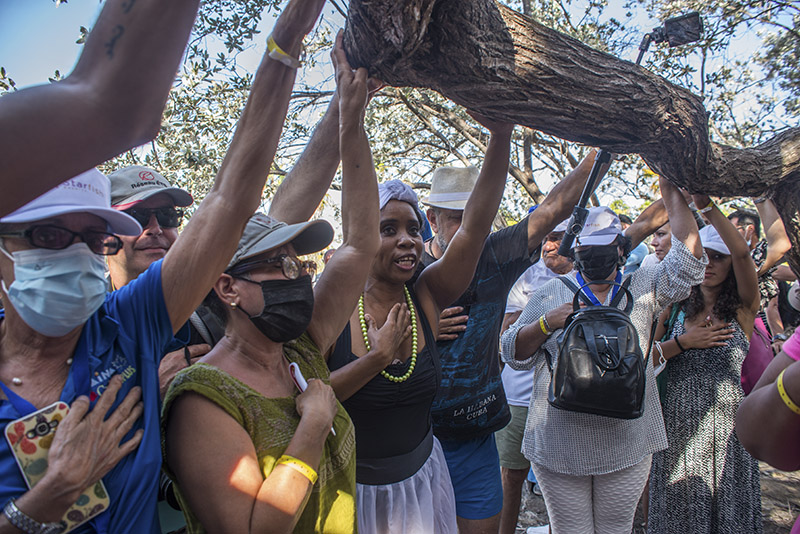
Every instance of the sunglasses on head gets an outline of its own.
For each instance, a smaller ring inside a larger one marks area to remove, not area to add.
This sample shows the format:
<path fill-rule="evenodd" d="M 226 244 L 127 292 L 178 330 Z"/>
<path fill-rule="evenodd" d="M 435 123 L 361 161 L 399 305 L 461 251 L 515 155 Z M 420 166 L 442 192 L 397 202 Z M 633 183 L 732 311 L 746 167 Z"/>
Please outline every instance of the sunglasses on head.
<path fill-rule="evenodd" d="M 271 264 L 280 263 L 283 274 L 290 280 L 294 280 L 298 278 L 303 274 L 307 274 L 313 277 L 317 270 L 317 264 L 313 261 L 302 261 L 296 257 L 283 254 L 271 258 L 238 264 L 228 271 L 233 277 Z"/>
<path fill-rule="evenodd" d="M 153 215 L 155 216 L 159 225 L 164 228 L 175 228 L 179 226 L 184 215 L 184 211 L 173 207 L 151 208 L 139 208 L 133 207 L 123 211 L 135 219 L 143 228 L 148 226 Z"/>
<path fill-rule="evenodd" d="M 100 255 L 115 255 L 124 245 L 119 237 L 111 233 L 99 231 L 74 232 L 68 229 L 55 225 L 46 224 L 33 226 L 17 232 L 9 232 L 1 233 L 0 237 L 9 237 L 26 239 L 29 244 L 38 248 L 57 250 L 65 249 L 74 243 L 76 237 L 86 244 L 93 253 Z"/>

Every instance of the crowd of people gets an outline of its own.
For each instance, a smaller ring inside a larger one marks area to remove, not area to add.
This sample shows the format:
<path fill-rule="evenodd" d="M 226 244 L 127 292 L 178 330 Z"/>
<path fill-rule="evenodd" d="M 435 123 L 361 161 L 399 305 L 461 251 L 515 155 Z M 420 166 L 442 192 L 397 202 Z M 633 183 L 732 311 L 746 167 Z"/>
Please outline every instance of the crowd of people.
<path fill-rule="evenodd" d="M 640 501 L 651 533 L 761 533 L 762 522 L 758 458 L 789 471 L 800 467 L 800 289 L 794 272 L 782 263 L 791 243 L 770 199 L 752 199 L 756 210 L 738 209 L 727 216 L 713 199 L 681 190 L 661 176 L 659 198 L 634 219 L 596 205 L 566 256 L 558 254 L 569 216 L 595 164 L 594 149 L 519 223 L 491 232 L 506 184 L 514 125 L 472 115 L 491 135 L 479 168 L 436 168 L 423 209 L 413 189 L 399 179 L 378 183 L 365 124 L 365 110 L 380 84 L 348 63 L 340 33 L 331 52 L 337 90 L 302 155 L 281 183 L 266 214 L 257 211 L 288 107 L 303 39 L 315 24 L 325 0 L 290 0 L 277 20 L 232 141 L 210 192 L 187 218 L 194 199 L 156 169 L 132 165 L 105 176 L 94 167 L 153 136 L 197 9 L 198 0 L 108 0 L 74 72 L 62 81 L 0 98 L 0 148 L 4 165 L 0 203 L 0 423 L 0 533 L 267 532 L 401 534 L 515 534 L 523 483 L 533 476 L 551 522 L 528 532 L 629 534 Z M 635 413 L 622 415 L 562 400 L 585 386 L 563 377 L 573 371 L 594 385 L 614 377 L 627 381 L 620 395 L 634 398 Z M 343 243 L 332 249 L 333 227 L 325 220 L 310 220 L 341 167 Z M 631 328 L 595 334 L 587 312 L 605 310 Z M 130 79 L 141 61 L 147 61 L 148 85 Z M 324 270 L 302 257 L 326 250 Z M 577 369 L 578 353 L 593 355 L 589 368 Z"/>

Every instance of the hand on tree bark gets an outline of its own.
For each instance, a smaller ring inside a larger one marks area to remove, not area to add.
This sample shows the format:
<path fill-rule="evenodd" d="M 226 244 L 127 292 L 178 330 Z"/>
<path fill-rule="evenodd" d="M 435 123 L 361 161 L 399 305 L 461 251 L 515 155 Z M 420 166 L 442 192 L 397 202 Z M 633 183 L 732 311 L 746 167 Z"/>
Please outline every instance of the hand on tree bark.
<path fill-rule="evenodd" d="M 510 135 L 516 124 L 497 121 L 489 118 L 473 111 L 467 110 L 467 113 L 480 124 L 489 130 L 494 135 Z"/>
<path fill-rule="evenodd" d="M 359 117 L 359 123 L 363 117 L 364 110 L 368 101 L 368 89 L 367 70 L 363 67 L 356 70 L 352 69 L 348 61 L 342 45 L 343 32 L 340 30 L 336 38 L 335 46 L 331 53 L 331 57 L 335 67 L 340 109 L 340 123 L 344 122 L 348 117 Z"/>

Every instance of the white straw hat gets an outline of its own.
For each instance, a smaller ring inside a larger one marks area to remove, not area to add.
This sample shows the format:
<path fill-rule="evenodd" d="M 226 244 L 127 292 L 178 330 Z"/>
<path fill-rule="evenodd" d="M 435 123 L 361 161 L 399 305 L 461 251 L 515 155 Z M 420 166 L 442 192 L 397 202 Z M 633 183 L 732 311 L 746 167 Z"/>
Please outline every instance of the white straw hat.
<path fill-rule="evenodd" d="M 427 200 L 423 204 L 434 207 L 456 210 L 463 210 L 474 188 L 479 175 L 478 169 L 473 166 L 464 168 L 452 167 L 440 167 L 435 170 L 431 179 L 431 192 Z"/>

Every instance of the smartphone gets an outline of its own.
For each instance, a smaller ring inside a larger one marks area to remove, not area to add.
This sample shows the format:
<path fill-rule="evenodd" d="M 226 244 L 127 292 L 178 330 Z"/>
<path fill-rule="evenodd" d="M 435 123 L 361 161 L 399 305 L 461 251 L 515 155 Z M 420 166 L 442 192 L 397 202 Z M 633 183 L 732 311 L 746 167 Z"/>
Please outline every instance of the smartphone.
<path fill-rule="evenodd" d="M 68 413 L 70 407 L 65 403 L 59 401 L 27 416 L 11 422 L 6 426 L 5 435 L 17 463 L 29 488 L 34 486 L 45 476 L 48 465 L 48 453 L 58 426 Z M 82 493 L 74 505 L 68 509 L 62 520 L 66 525 L 65 533 L 72 530 L 106 510 L 110 502 L 107 492 L 101 480 Z"/>

